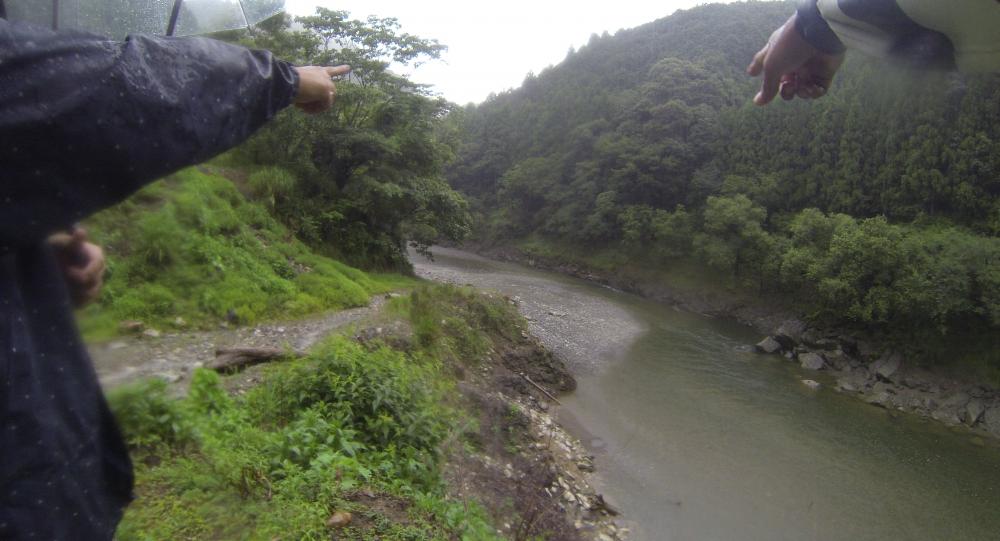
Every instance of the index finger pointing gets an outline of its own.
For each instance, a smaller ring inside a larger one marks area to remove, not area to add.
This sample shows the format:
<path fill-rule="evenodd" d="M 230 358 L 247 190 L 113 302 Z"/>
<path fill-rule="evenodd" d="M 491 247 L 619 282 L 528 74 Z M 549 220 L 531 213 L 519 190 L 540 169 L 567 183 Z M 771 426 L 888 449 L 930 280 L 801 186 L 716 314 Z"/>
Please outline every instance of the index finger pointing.
<path fill-rule="evenodd" d="M 329 67 L 325 67 L 326 72 L 328 76 L 333 77 L 347 74 L 351 71 L 351 67 L 347 65 L 338 65 L 340 66 Z"/>
<path fill-rule="evenodd" d="M 762 106 L 771 102 L 778 93 L 780 88 L 781 76 L 765 67 L 763 74 L 763 79 L 761 85 L 760 90 L 754 99 L 754 104 Z"/>

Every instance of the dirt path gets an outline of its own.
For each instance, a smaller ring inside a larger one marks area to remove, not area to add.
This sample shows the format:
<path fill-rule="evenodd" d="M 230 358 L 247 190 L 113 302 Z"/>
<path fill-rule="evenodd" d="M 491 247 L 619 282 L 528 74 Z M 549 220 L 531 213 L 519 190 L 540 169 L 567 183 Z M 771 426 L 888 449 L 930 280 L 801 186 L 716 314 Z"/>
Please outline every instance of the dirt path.
<path fill-rule="evenodd" d="M 328 313 L 300 320 L 262 324 L 256 326 L 214 330 L 166 333 L 156 339 L 144 336 L 123 337 L 113 341 L 88 346 L 102 385 L 108 388 L 149 377 L 161 377 L 173 383 L 185 380 L 193 369 L 201 366 L 213 359 L 215 350 L 222 347 L 289 347 L 296 350 L 306 350 L 333 331 L 360 320 L 374 313 L 385 301 L 382 296 L 374 298 L 369 306 Z"/>

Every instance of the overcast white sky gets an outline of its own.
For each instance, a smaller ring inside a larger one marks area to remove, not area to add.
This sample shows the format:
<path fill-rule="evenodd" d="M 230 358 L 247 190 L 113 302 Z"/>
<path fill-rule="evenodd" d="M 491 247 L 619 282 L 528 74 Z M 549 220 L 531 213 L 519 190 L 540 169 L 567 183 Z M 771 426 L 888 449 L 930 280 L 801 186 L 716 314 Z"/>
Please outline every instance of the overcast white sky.
<path fill-rule="evenodd" d="M 441 60 L 428 63 L 409 73 L 415 82 L 431 84 L 449 100 L 462 104 L 482 101 L 491 93 L 519 86 L 529 71 L 536 73 L 563 60 L 571 46 L 578 48 L 586 43 L 592 34 L 634 27 L 668 15 L 678 10 L 709 2 L 705 0 L 604 0 L 491 0 L 286 0 L 286 9 L 293 15 L 312 15 L 316 6 L 349 11 L 354 18 L 364 18 L 370 15 L 398 18 L 405 32 L 436 40 L 450 47 Z"/>

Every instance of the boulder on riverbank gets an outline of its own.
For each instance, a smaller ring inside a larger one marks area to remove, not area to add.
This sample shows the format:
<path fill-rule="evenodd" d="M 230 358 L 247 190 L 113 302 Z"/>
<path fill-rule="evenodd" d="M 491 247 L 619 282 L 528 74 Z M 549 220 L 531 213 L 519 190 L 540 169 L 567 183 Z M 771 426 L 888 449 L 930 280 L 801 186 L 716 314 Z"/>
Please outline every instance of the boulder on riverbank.
<path fill-rule="evenodd" d="M 852 370 L 847 372 L 843 375 L 837 378 L 836 388 L 842 392 L 853 393 L 857 393 L 862 391 L 865 389 L 867 382 L 867 374 L 862 370 Z"/>
<path fill-rule="evenodd" d="M 803 321 L 796 319 L 791 319 L 783 322 L 775 332 L 774 339 L 781 343 L 784 348 L 791 349 L 801 342 L 803 334 L 806 330 L 807 326 Z"/>
<path fill-rule="evenodd" d="M 826 362 L 823 356 L 814 352 L 807 352 L 798 355 L 798 359 L 802 367 L 809 370 L 820 370 L 825 366 Z"/>
<path fill-rule="evenodd" d="M 979 422 L 986 410 L 985 404 L 983 400 L 979 398 L 972 398 L 965 407 L 965 419 L 964 421 L 967 426 L 972 426 Z"/>
<path fill-rule="evenodd" d="M 982 421 L 984 428 L 993 434 L 1000 436 L 1000 405 L 995 405 L 983 412 Z"/>
<path fill-rule="evenodd" d="M 761 353 L 770 354 L 778 353 L 782 350 L 782 346 L 775 338 L 768 336 L 763 339 L 762 341 L 755 345 L 756 351 Z"/>
<path fill-rule="evenodd" d="M 901 354 L 894 352 L 883 356 L 874 362 L 869 367 L 869 371 L 880 380 L 887 381 L 893 381 L 893 378 L 899 370 L 902 364 L 903 359 Z"/>

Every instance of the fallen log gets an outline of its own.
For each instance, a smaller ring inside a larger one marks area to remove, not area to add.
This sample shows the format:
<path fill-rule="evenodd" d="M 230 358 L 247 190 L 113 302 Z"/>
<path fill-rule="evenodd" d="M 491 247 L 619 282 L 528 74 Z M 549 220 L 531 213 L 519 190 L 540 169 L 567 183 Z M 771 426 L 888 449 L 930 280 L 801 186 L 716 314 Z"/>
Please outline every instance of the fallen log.
<path fill-rule="evenodd" d="M 232 373 L 241 371 L 250 366 L 278 360 L 291 360 L 305 357 L 304 353 L 286 349 L 274 348 L 220 348 L 215 351 L 216 358 L 208 364 L 207 368 L 223 373 Z"/>
<path fill-rule="evenodd" d="M 543 393 L 550 399 L 556 403 L 556 404 L 561 405 L 561 402 L 544 388 L 540 385 L 536 383 L 532 380 L 526 374 L 522 373 L 518 373 L 522 378 L 535 387 Z"/>

